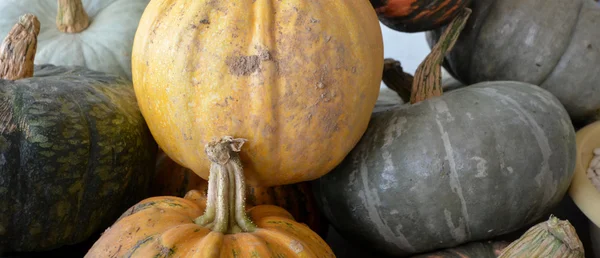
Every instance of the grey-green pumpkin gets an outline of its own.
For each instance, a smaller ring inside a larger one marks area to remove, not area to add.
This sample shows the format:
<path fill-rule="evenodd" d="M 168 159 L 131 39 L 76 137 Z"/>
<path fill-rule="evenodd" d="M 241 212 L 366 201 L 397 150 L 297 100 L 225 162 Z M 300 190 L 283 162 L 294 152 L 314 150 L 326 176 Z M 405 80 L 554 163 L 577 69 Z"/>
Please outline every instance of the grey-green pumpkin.
<path fill-rule="evenodd" d="M 314 182 L 314 188 L 318 203 L 329 221 L 341 235 L 385 254 L 396 255 L 410 255 L 486 239 L 516 230 L 539 219 L 561 200 L 569 187 L 575 163 L 575 132 L 565 109 L 553 95 L 537 86 L 519 82 L 497 81 L 477 84 L 411 105 L 401 105 L 373 113 L 368 129 L 358 144 L 335 170 Z"/>
<path fill-rule="evenodd" d="M 63 67 L 50 65 L 32 66 L 37 42 L 35 38 L 40 25 L 35 16 L 25 15 L 0 48 L 0 127 L 0 253 L 15 251 L 42 251 L 80 242 L 109 225 L 127 208 L 147 196 L 154 168 L 157 147 L 138 108 L 131 82 L 120 78 L 80 67 Z M 10 81 L 4 79 L 6 70 L 12 76 Z"/>
<path fill-rule="evenodd" d="M 593 119 L 600 106 L 600 31 L 597 26 L 600 22 L 600 5 L 597 0 L 478 0 L 471 3 L 473 12 L 465 28 L 453 49 L 446 58 L 445 68 L 466 85 L 484 81 L 509 80 L 528 82 L 543 87 L 555 95 L 565 107 L 574 121 L 581 122 Z M 443 29 L 438 29 L 427 34 L 430 45 L 435 44 Z"/>

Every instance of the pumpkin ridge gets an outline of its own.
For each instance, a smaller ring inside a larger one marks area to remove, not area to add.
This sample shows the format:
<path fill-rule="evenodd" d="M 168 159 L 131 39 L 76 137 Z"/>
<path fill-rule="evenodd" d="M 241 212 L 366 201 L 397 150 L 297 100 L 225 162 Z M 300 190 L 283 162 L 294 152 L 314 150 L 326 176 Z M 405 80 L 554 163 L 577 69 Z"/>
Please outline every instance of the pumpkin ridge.
<path fill-rule="evenodd" d="M 570 34 L 569 40 L 565 45 L 561 52 L 560 56 L 557 60 L 552 66 L 553 68 L 537 83 L 535 83 L 541 87 L 545 88 L 544 84 L 546 83 L 546 82 L 554 73 L 563 59 L 565 58 L 565 54 L 572 44 L 574 39 L 574 35 L 576 31 L 576 27 L 578 24 L 581 17 L 581 14 L 584 8 L 584 1 L 580 1 L 580 4 L 577 17 L 574 21 L 571 29 Z"/>
<path fill-rule="evenodd" d="M 545 170 L 550 170 L 554 169 L 549 166 L 549 162 L 552 155 L 552 150 L 550 147 L 549 140 L 544 131 L 535 120 L 529 111 L 525 109 L 515 100 L 506 95 L 496 91 L 497 94 L 489 94 L 493 92 L 489 88 L 485 89 L 475 89 L 489 96 L 494 96 L 504 102 L 510 104 L 505 106 L 512 110 L 522 119 L 525 119 L 532 130 L 533 136 L 535 138 L 543 158 L 543 163 L 540 167 L 540 171 L 538 171 L 537 175 L 544 175 Z M 536 202 L 538 207 L 528 210 L 527 216 L 523 216 L 523 222 L 530 222 L 531 218 L 536 218 L 543 214 L 532 213 L 535 211 L 543 211 L 542 207 L 543 203 L 548 203 L 549 200 L 562 197 L 559 192 L 554 193 L 560 196 L 549 196 L 547 191 L 545 191 L 542 202 Z M 545 184 L 541 181 L 544 180 L 547 185 L 554 185 L 554 179 L 550 177 L 546 177 L 544 179 L 540 178 L 540 184 Z M 546 173 L 551 177 L 552 173 Z M 559 188 L 558 184 L 555 188 Z"/>
<path fill-rule="evenodd" d="M 275 227 L 267 227 L 261 226 L 253 233 L 261 238 L 266 242 L 278 243 L 278 246 L 286 246 L 285 251 L 298 255 L 302 254 L 307 257 L 317 257 L 312 249 L 315 247 L 321 247 L 319 246 L 314 246 L 310 245 L 300 237 L 296 236 L 290 236 L 290 231 L 285 231 L 279 228 Z M 324 251 L 319 250 L 319 254 Z"/>
<path fill-rule="evenodd" d="M 434 102 L 430 101 L 429 105 L 430 109 L 436 113 L 436 122 L 446 155 L 445 160 L 447 160 L 450 172 L 450 177 L 449 184 L 460 200 L 461 210 L 464 221 L 459 218 L 457 224 L 452 223 L 452 213 L 444 211 L 448 226 L 452 225 L 451 234 L 454 238 L 461 242 L 463 242 L 471 237 L 471 231 L 469 227 L 469 214 L 466 203 L 462 185 L 461 185 L 456 163 L 454 151 L 451 140 L 442 122 L 443 117 L 440 115 L 442 114 L 447 117 L 452 117 L 450 110 L 447 109 L 447 104 L 442 99 L 438 99 Z M 445 108 L 439 107 L 442 102 Z M 459 228 L 462 232 L 457 231 Z"/>

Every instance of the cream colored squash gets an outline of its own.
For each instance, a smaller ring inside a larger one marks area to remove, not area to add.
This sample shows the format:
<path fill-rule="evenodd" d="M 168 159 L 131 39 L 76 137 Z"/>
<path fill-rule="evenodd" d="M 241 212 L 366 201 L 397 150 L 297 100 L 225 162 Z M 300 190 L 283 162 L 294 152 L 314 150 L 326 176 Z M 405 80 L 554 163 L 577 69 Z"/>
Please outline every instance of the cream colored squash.
<path fill-rule="evenodd" d="M 0 35 L 6 35 L 20 16 L 26 13 L 31 13 L 37 16 L 41 24 L 37 50 L 35 64 L 51 64 L 63 66 L 76 65 L 107 73 L 117 74 L 131 79 L 131 51 L 134 37 L 140 17 L 149 0 L 78 0 L 83 4 L 83 8 L 89 17 L 89 26 L 79 33 L 68 33 L 60 31 L 56 24 L 58 9 L 58 0 L 1 0 L 0 5 Z"/>
<path fill-rule="evenodd" d="M 577 146 L 577 156 L 575 172 L 569 191 L 571 197 L 582 212 L 596 225 L 600 227 L 600 191 L 594 185 L 588 176 L 588 169 L 590 165 L 590 161 L 594 158 L 594 149 L 600 148 L 600 121 L 588 125 L 578 131 L 576 136 Z"/>

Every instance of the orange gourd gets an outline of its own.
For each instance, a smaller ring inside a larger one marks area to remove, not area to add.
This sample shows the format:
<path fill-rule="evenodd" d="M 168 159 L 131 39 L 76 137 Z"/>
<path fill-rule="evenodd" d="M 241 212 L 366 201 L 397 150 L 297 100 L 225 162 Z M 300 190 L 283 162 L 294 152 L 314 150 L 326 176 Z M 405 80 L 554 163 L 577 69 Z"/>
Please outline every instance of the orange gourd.
<path fill-rule="evenodd" d="M 216 137 L 227 134 L 249 139 L 247 150 L 241 156 L 249 186 L 271 186 L 289 184 L 316 179 L 332 170 L 356 144 L 365 131 L 378 96 L 383 67 L 383 45 L 381 31 L 376 13 L 367 0 L 321 1 L 294 0 L 284 1 L 258 0 L 221 1 L 201 0 L 152 0 L 141 18 L 134 42 L 132 57 L 133 82 L 140 109 L 160 147 L 178 163 L 192 170 L 204 179 L 208 178 L 209 161 L 202 158 L 201 147 Z"/>
<path fill-rule="evenodd" d="M 278 206 L 283 208 L 291 214 L 296 221 L 307 224 L 310 228 L 321 236 L 325 238 L 328 228 L 328 224 L 316 205 L 316 201 L 309 182 L 303 182 L 295 184 L 269 187 L 255 187 L 246 185 L 246 207 L 252 207 L 265 204 Z M 151 186 L 151 196 L 171 196 L 184 197 L 189 200 L 205 202 L 208 190 L 208 182 L 197 175 L 193 171 L 181 166 L 168 157 L 164 152 L 160 151 L 157 155 L 156 169 L 156 173 Z"/>
<path fill-rule="evenodd" d="M 271 205 L 261 205 L 250 208 L 247 213 L 244 206 L 245 192 L 245 179 L 238 153 L 246 139 L 223 138 L 209 143 L 205 150 L 211 162 L 207 202 L 198 202 L 185 198 L 164 196 L 148 198 L 133 206 L 122 215 L 113 226 L 106 230 L 85 256 L 89 258 L 102 257 L 191 257 L 205 258 L 250 257 L 303 257 L 318 258 L 335 257 L 331 249 L 321 237 L 304 224 L 297 223 L 289 213 L 282 208 Z M 190 195 L 198 195 L 197 190 L 192 190 Z"/>

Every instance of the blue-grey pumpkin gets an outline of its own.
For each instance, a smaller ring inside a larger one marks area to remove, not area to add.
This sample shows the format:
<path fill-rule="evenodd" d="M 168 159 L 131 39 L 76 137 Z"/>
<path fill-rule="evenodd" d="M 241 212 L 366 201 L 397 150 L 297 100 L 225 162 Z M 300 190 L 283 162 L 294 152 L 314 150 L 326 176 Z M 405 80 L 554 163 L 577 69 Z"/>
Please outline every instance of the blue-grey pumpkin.
<path fill-rule="evenodd" d="M 575 122 L 592 121 L 600 108 L 600 37 L 600 4 L 597 0 L 479 0 L 471 3 L 472 14 L 454 47 L 446 57 L 445 67 L 456 77 L 467 85 L 484 81 L 509 80 L 528 82 L 542 87 L 554 94 L 565 107 Z M 444 28 L 440 28 L 427 33 L 431 47 L 436 43 Z"/>
<path fill-rule="evenodd" d="M 486 239 L 516 230 L 539 219 L 562 200 L 570 184 L 575 163 L 575 132 L 566 110 L 554 96 L 544 89 L 527 83 L 504 81 L 478 83 L 412 105 L 382 108 L 373 113 L 368 129 L 360 141 L 340 165 L 313 184 L 318 203 L 335 229 L 348 240 L 360 241 L 362 245 L 388 255 L 410 255 Z"/>

